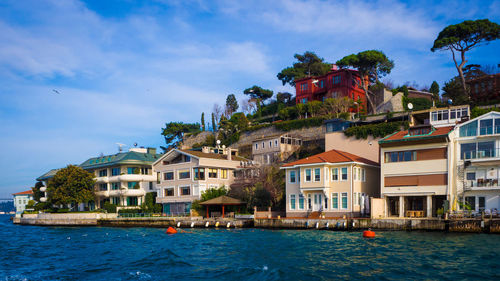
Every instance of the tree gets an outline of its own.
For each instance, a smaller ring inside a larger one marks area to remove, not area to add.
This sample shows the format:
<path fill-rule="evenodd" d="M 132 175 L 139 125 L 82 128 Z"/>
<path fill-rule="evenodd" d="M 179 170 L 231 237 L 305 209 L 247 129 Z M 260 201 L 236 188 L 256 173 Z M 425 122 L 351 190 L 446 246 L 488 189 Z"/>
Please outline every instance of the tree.
<path fill-rule="evenodd" d="M 294 57 L 299 62 L 295 62 L 292 67 L 287 67 L 277 74 L 277 78 L 282 81 L 283 85 L 288 84 L 295 87 L 295 80 L 311 76 L 317 76 L 327 74 L 331 69 L 332 64 L 324 62 L 324 59 L 317 56 L 314 52 L 306 51 L 303 55 L 295 54 Z"/>
<path fill-rule="evenodd" d="M 452 100 L 453 105 L 460 105 L 469 103 L 469 97 L 464 91 L 460 81 L 460 78 L 461 77 L 457 76 L 446 82 L 442 88 L 443 92 L 442 96 L 448 99 Z"/>
<path fill-rule="evenodd" d="M 215 122 L 215 116 L 213 112 L 211 116 L 212 118 L 212 131 L 215 132 L 216 132 L 217 128 L 217 126 Z"/>
<path fill-rule="evenodd" d="M 234 94 L 231 94 L 227 96 L 226 101 L 226 114 L 229 119 L 233 113 L 237 111 L 239 107 L 238 103 Z"/>
<path fill-rule="evenodd" d="M 292 99 L 292 94 L 291 94 L 287 92 L 278 92 L 276 96 L 276 100 L 280 103 L 287 104 L 285 105 L 290 105 L 290 103 Z"/>
<path fill-rule="evenodd" d="M 468 20 L 461 23 L 445 27 L 439 34 L 435 40 L 431 51 L 434 52 L 438 50 L 451 50 L 453 60 L 459 75 L 463 92 L 468 94 L 467 88 L 463 71 L 463 67 L 467 61 L 464 55 L 470 50 L 483 44 L 487 44 L 492 41 L 496 40 L 500 38 L 500 25 L 497 24 L 486 19 L 472 21 Z M 460 54 L 460 63 L 457 62 L 455 51 Z"/>
<path fill-rule="evenodd" d="M 34 187 L 32 187 L 33 197 L 36 202 L 40 202 L 40 198 L 43 197 L 44 197 L 44 192 L 42 192 L 41 193 L 40 188 L 44 186 L 42 182 L 41 181 L 37 181 Z"/>
<path fill-rule="evenodd" d="M 215 103 L 212 110 L 214 118 L 215 123 L 213 124 L 219 124 L 221 117 L 224 113 L 223 107 L 216 103 Z"/>
<path fill-rule="evenodd" d="M 94 191 L 95 180 L 94 179 L 94 175 L 77 166 L 69 165 L 65 168 L 61 169 L 48 181 L 47 188 L 48 198 L 51 204 L 58 205 L 66 205 L 72 203 L 86 203 L 95 200 Z"/>
<path fill-rule="evenodd" d="M 227 195 L 228 191 L 226 187 L 224 186 L 222 186 L 218 188 L 210 188 L 202 192 L 201 196 L 201 200 L 202 202 L 222 196 Z"/>
<path fill-rule="evenodd" d="M 307 112 L 309 113 L 310 117 L 315 117 L 320 111 L 323 104 L 321 101 L 311 101 L 304 105 L 306 105 Z"/>
<path fill-rule="evenodd" d="M 160 204 L 156 204 L 156 196 L 157 196 L 156 192 L 148 192 L 146 194 L 144 202 L 141 206 L 141 210 L 145 213 L 160 213 L 162 209 L 162 205 Z"/>
<path fill-rule="evenodd" d="M 360 77 L 360 83 L 350 71 L 351 78 L 358 86 L 364 90 L 367 99 L 372 113 L 375 113 L 375 106 L 371 96 L 374 95 L 368 88 L 368 83 L 378 81 L 378 79 L 390 73 L 394 66 L 394 62 L 388 59 L 382 51 L 374 50 L 369 50 L 358 53 L 349 55 L 336 62 L 337 65 L 342 68 L 352 67 L 357 69 Z M 365 81 L 367 77 L 369 81 Z"/>
<path fill-rule="evenodd" d="M 166 124 L 165 128 L 162 128 L 162 135 L 164 136 L 166 144 L 170 147 L 177 147 L 182 140 L 185 133 L 191 133 L 196 132 L 200 130 L 200 124 L 196 123 L 171 122 L 170 122 Z M 168 150 L 168 148 L 161 147 L 165 150 Z"/>
<path fill-rule="evenodd" d="M 440 93 L 439 84 L 435 81 L 433 81 L 429 90 L 433 95 L 433 99 L 436 101 L 439 101 L 439 91 Z"/>
<path fill-rule="evenodd" d="M 255 85 L 250 88 L 245 89 L 243 93 L 250 96 L 251 98 L 256 100 L 257 101 L 257 105 L 259 109 L 264 101 L 267 99 L 271 98 L 273 95 L 273 91 L 266 89 L 264 89 L 258 86 Z"/>
<path fill-rule="evenodd" d="M 204 112 L 202 112 L 201 119 L 202 132 L 203 131 L 205 131 L 205 123 Z"/>

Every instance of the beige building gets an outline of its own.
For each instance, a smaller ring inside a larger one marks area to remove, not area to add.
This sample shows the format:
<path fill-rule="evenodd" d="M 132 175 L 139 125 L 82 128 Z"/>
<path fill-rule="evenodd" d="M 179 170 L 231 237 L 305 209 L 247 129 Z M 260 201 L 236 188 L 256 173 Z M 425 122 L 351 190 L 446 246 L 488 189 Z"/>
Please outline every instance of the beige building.
<path fill-rule="evenodd" d="M 436 216 L 438 209 L 445 211 L 456 193 L 454 182 L 455 176 L 455 158 L 453 140 L 453 126 L 435 128 L 429 124 L 412 127 L 408 130 L 397 132 L 379 141 L 382 159 L 381 164 L 381 195 L 385 203 L 385 217 L 429 217 Z"/>
<path fill-rule="evenodd" d="M 345 215 L 358 216 L 369 212 L 368 198 L 379 196 L 379 168 L 378 163 L 347 152 L 336 150 L 332 150 L 283 165 L 282 169 L 286 169 L 286 217 L 313 217 L 321 214 L 327 217 L 339 217 Z"/>
<path fill-rule="evenodd" d="M 252 156 L 254 161 L 260 164 L 269 164 L 286 160 L 292 153 L 299 149 L 302 144 L 302 140 L 298 138 L 286 134 L 269 137 L 261 138 L 256 140 L 252 142 Z"/>
<path fill-rule="evenodd" d="M 235 150 L 228 149 L 215 149 L 207 147 L 203 147 L 201 151 L 173 149 L 165 154 L 152 165 L 157 175 L 158 180 L 157 189 L 158 189 L 156 202 L 163 205 L 163 213 L 168 214 L 186 214 L 190 213 L 191 205 L 192 201 L 199 199 L 203 191 L 210 188 L 218 188 L 224 186 L 229 188 L 234 179 L 234 171 L 248 160 L 238 156 Z"/>

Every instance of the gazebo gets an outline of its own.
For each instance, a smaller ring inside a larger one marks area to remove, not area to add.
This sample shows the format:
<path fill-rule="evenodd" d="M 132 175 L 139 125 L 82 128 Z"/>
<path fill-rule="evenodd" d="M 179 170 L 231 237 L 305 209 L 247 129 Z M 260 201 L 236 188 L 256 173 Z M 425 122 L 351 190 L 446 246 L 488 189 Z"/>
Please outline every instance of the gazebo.
<path fill-rule="evenodd" d="M 242 205 L 246 203 L 243 201 L 223 195 L 200 203 L 200 205 L 202 205 L 206 206 L 206 216 L 208 219 L 209 215 L 209 206 L 222 206 L 222 218 L 224 218 L 225 214 L 225 206 L 229 206 Z"/>

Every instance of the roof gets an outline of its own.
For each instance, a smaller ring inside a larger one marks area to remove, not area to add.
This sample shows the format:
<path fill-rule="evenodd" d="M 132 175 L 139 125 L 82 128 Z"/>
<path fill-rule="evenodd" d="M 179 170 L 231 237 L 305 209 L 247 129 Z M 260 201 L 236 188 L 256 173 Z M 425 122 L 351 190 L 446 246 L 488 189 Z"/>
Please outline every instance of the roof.
<path fill-rule="evenodd" d="M 329 151 L 318 154 L 302 159 L 283 165 L 283 167 L 288 167 L 300 165 L 322 163 L 335 163 L 356 162 L 363 163 L 365 164 L 378 166 L 379 164 L 375 162 L 359 156 L 343 151 L 334 149 Z"/>
<path fill-rule="evenodd" d="M 186 150 L 178 149 L 180 151 L 187 154 L 194 156 L 198 158 L 205 158 L 223 160 L 228 160 L 227 155 L 214 153 L 205 153 L 201 151 L 190 150 Z M 249 160 L 239 156 L 232 155 L 232 161 L 249 161 Z"/>
<path fill-rule="evenodd" d="M 37 178 L 36 179 L 37 181 L 41 181 L 46 180 L 55 176 L 55 175 L 60 169 L 60 168 L 58 169 L 52 169 L 44 174 Z"/>
<path fill-rule="evenodd" d="M 12 195 L 16 196 L 17 195 L 33 195 L 33 191 L 32 190 L 28 190 L 26 191 L 20 192 L 12 194 Z"/>
<path fill-rule="evenodd" d="M 162 156 L 159 154 L 142 153 L 140 152 L 131 151 L 119 153 L 112 155 L 103 156 L 91 158 L 79 165 L 81 167 L 84 169 L 88 169 L 105 167 L 120 164 L 143 164 L 150 165 Z"/>
<path fill-rule="evenodd" d="M 339 69 L 331 70 L 327 73 L 323 75 L 315 76 L 310 76 L 294 80 L 295 83 L 303 81 L 310 79 L 320 79 L 328 76 L 329 75 L 337 73 L 350 71 L 351 72 L 356 75 L 358 75 L 359 71 L 354 69 L 344 68 L 337 68 Z"/>
<path fill-rule="evenodd" d="M 399 131 L 386 137 L 379 141 L 379 144 L 399 142 L 413 141 L 422 140 L 441 138 L 447 137 L 452 130 L 453 132 L 454 126 L 447 126 L 445 127 L 433 128 L 433 131 L 429 134 L 424 135 L 408 136 L 408 130 Z"/>
<path fill-rule="evenodd" d="M 223 195 L 200 203 L 200 205 L 238 205 L 245 204 L 245 202 L 241 201 L 241 200 L 230 197 Z"/>

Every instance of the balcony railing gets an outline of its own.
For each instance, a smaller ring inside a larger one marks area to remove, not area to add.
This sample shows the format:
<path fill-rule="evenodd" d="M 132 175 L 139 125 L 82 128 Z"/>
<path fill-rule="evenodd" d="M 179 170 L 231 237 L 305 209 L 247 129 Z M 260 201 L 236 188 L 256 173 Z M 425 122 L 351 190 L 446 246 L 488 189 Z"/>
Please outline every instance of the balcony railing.
<path fill-rule="evenodd" d="M 462 159 L 467 160 L 479 159 L 492 158 L 500 158 L 500 149 L 498 148 L 496 149 L 489 149 L 485 150 L 471 151 L 463 152 L 462 155 Z"/>
<path fill-rule="evenodd" d="M 495 188 L 500 188 L 499 183 L 499 179 L 494 179 L 478 178 L 480 179 L 472 180 L 467 180 L 465 184 L 465 186 L 467 189 L 476 188 L 490 188 L 488 187 Z"/>

